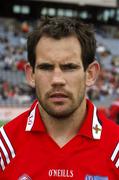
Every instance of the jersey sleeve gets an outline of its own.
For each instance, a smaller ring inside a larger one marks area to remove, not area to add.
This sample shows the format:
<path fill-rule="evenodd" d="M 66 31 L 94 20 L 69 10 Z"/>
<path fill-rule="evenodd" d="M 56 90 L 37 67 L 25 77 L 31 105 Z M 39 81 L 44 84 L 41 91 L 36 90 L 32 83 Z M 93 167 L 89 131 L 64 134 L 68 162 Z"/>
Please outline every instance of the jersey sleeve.
<path fill-rule="evenodd" d="M 111 157 L 112 164 L 113 162 L 114 170 L 117 178 L 118 177 L 119 179 L 119 140 L 116 145 L 113 149 Z"/>
<path fill-rule="evenodd" d="M 5 127 L 1 127 L 0 130 L 0 171 L 4 171 L 6 167 L 15 156 L 15 151 L 11 141 L 10 141 L 9 137 L 4 128 Z"/>

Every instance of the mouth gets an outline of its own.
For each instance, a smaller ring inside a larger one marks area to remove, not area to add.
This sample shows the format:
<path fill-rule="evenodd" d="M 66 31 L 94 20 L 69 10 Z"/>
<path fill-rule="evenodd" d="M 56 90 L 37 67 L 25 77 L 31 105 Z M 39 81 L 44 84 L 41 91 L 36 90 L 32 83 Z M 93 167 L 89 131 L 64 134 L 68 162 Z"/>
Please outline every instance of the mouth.
<path fill-rule="evenodd" d="M 57 92 L 58 93 L 54 93 L 50 95 L 50 100 L 54 102 L 61 102 L 65 101 L 68 97 L 67 95 L 63 93 Z"/>

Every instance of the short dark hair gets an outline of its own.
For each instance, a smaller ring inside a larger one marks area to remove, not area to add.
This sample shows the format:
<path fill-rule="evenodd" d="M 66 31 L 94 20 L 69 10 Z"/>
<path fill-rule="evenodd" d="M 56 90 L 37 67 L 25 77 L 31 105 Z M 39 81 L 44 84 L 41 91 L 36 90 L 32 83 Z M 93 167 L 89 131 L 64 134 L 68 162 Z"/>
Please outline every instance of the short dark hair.
<path fill-rule="evenodd" d="M 51 18 L 47 17 L 42 19 L 41 20 L 39 25 L 33 32 L 29 33 L 27 43 L 28 60 L 33 68 L 34 70 L 35 64 L 36 55 L 35 53 L 36 47 L 41 37 L 45 36 L 46 37 L 51 37 L 56 39 L 60 39 L 64 37 L 72 36 L 72 35 L 76 37 L 79 41 L 81 46 L 81 53 L 84 69 L 85 70 L 86 70 L 89 64 L 93 62 L 95 58 L 96 48 L 96 41 L 95 36 L 94 29 L 92 25 L 83 23 L 80 19 L 65 17 L 55 17 Z"/>

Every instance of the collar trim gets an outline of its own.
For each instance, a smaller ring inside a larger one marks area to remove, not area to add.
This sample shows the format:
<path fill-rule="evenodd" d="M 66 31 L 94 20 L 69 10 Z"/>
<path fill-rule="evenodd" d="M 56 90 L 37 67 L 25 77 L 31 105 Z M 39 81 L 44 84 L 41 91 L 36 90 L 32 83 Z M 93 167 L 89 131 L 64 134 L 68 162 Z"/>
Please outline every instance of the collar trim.
<path fill-rule="evenodd" d="M 92 129 L 92 135 L 94 139 L 100 139 L 101 138 L 102 128 L 101 124 L 99 122 L 96 111 L 97 111 L 96 107 L 94 105 L 93 116 Z"/>
<path fill-rule="evenodd" d="M 25 130 L 27 131 L 31 131 L 31 130 L 33 126 L 35 121 L 36 109 L 36 108 L 38 104 L 38 101 L 35 105 L 35 106 L 32 111 L 31 111 L 29 116 L 28 116 L 26 128 Z"/>

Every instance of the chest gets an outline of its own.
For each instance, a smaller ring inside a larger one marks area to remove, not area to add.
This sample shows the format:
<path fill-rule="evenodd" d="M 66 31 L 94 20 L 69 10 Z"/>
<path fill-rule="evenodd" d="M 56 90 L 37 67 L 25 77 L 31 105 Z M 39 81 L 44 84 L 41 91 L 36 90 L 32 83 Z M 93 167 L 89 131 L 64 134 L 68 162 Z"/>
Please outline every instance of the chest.
<path fill-rule="evenodd" d="M 63 147 L 61 149 L 49 136 L 43 135 L 41 138 L 37 137 L 30 138 L 22 144 L 17 146 L 16 151 L 16 156 L 6 168 L 5 173 L 6 171 L 6 177 L 9 177 L 9 180 L 16 180 L 20 177 L 24 176 L 29 177 L 34 180 L 63 179 L 68 179 L 81 180 L 85 179 L 89 180 L 97 178 L 100 180 L 115 179 L 115 175 L 112 174 L 112 169 L 109 157 L 106 152 L 104 152 L 100 145 L 99 141 L 94 141 L 87 139 L 78 136 L 74 138 Z M 103 179 L 99 179 L 101 176 Z"/>

